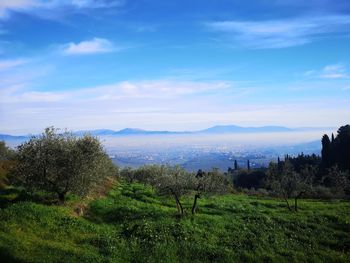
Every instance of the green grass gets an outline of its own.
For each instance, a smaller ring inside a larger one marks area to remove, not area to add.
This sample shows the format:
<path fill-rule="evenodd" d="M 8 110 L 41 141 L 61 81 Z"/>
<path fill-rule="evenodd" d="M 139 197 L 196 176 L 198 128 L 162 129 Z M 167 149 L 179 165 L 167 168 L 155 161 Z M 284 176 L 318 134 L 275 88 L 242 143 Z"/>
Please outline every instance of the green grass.
<path fill-rule="evenodd" d="M 289 212 L 283 202 L 274 199 L 251 197 L 244 195 L 229 195 L 201 198 L 197 215 L 193 216 L 189 214 L 192 202 L 192 198 L 183 198 L 184 205 L 188 214 L 181 218 L 177 216 L 174 199 L 158 196 L 151 187 L 138 184 L 120 183 L 113 188 L 106 197 L 91 202 L 88 213 L 81 217 L 73 216 L 72 206 L 79 198 L 71 198 L 65 206 L 50 205 L 48 201 L 44 204 L 37 200 L 29 201 L 13 189 L 9 189 L 0 193 L 0 258 L 8 262 L 350 262 L 350 201 L 332 201 L 326 202 L 307 200 L 300 200 L 300 211 L 296 213 Z"/>

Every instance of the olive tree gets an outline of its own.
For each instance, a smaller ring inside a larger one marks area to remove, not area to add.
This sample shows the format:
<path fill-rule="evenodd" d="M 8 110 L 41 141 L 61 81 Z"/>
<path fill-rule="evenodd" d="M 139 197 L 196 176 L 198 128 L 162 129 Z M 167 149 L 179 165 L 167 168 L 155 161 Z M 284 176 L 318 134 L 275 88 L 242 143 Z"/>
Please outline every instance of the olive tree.
<path fill-rule="evenodd" d="M 313 176 L 315 171 L 310 167 L 306 167 L 299 173 L 295 172 L 293 166 L 288 160 L 284 162 L 282 167 L 279 165 L 274 163 L 270 163 L 269 168 L 267 173 L 266 184 L 273 192 L 276 195 L 282 198 L 286 203 L 289 210 L 297 212 L 298 210 L 298 199 L 305 193 L 310 190 L 311 186 L 311 180 Z M 290 198 L 294 198 L 294 210 L 289 203 Z"/>
<path fill-rule="evenodd" d="M 171 166 L 162 166 L 161 176 L 157 177 L 157 180 L 154 181 L 154 185 L 160 194 L 170 195 L 174 198 L 178 212 L 179 214 L 184 215 L 184 208 L 181 202 L 181 196 L 185 194 L 191 190 L 192 185 L 191 181 L 193 178 L 193 174 L 187 172 L 179 166 L 169 167 Z"/>
<path fill-rule="evenodd" d="M 326 175 L 323 176 L 322 181 L 325 186 L 330 188 L 331 191 L 335 197 L 342 198 L 346 195 L 347 192 L 349 192 L 350 186 L 350 176 L 348 172 L 340 170 L 339 165 L 335 165 L 328 169 Z"/>
<path fill-rule="evenodd" d="M 49 127 L 40 136 L 34 136 L 28 141 L 18 147 L 17 156 L 17 163 L 14 175 L 15 181 L 29 190 L 44 190 L 50 192 L 56 193 L 60 201 L 64 203 L 67 193 L 72 193 L 84 196 L 97 184 L 101 182 L 106 176 L 116 174 L 116 169 L 108 157 L 98 139 L 89 135 L 78 137 L 69 132 L 58 133 L 57 128 Z"/>
<path fill-rule="evenodd" d="M 10 148 L 6 145 L 5 141 L 0 141 L 0 160 L 5 160 L 12 159 L 14 155 L 15 151 Z"/>
<path fill-rule="evenodd" d="M 0 189 L 5 187 L 7 186 L 9 182 L 8 177 L 9 172 L 14 168 L 15 162 L 13 159 L 15 152 L 7 146 L 5 142 L 4 141 L 0 141 Z"/>
<path fill-rule="evenodd" d="M 195 181 L 193 183 L 192 181 L 193 188 L 195 191 L 194 195 L 194 199 L 191 212 L 195 215 L 198 205 L 198 199 L 204 194 L 208 195 L 209 194 L 218 194 L 227 192 L 228 186 L 228 182 L 226 178 L 221 174 L 219 170 L 215 168 L 211 170 L 213 171 L 205 172 L 200 169 L 197 173 L 195 177 Z"/>

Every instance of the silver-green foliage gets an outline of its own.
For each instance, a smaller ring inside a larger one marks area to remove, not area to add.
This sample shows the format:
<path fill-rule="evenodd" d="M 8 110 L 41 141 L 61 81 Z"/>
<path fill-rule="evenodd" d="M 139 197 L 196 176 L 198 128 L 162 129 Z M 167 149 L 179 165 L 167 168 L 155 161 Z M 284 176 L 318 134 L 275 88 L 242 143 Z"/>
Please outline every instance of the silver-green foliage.
<path fill-rule="evenodd" d="M 294 211 L 298 210 L 297 202 L 300 197 L 304 194 L 311 190 L 312 184 L 312 179 L 316 172 L 312 167 L 305 167 L 299 174 L 295 171 L 293 166 L 287 159 L 282 166 L 280 164 L 270 163 L 269 168 L 267 174 L 266 182 L 266 186 L 272 190 L 274 194 L 284 199 L 287 205 L 289 210 L 293 210 L 290 205 L 288 199 L 293 198 L 294 200 Z"/>
<path fill-rule="evenodd" d="M 18 147 L 17 158 L 17 165 L 14 171 L 14 178 L 16 182 L 29 190 L 43 190 L 56 193 L 61 201 L 64 201 L 67 193 L 72 193 L 84 196 L 97 184 L 101 182 L 105 177 L 116 173 L 115 168 L 104 151 L 103 147 L 98 139 L 89 135 L 78 137 L 69 132 L 58 133 L 56 128 L 49 127 L 39 136 L 34 136 L 28 141 Z"/>
<path fill-rule="evenodd" d="M 194 173 L 188 172 L 179 166 L 157 165 L 146 165 L 137 169 L 125 168 L 120 172 L 121 177 L 130 182 L 139 182 L 152 185 L 156 189 L 159 194 L 164 195 L 171 196 L 174 198 L 179 214 L 184 214 L 184 208 L 181 201 L 181 196 L 193 194 L 195 195 L 194 207 L 197 207 L 197 200 L 202 195 L 227 192 L 227 181 L 221 173 L 216 168 L 206 174 L 204 171 L 200 177 Z M 196 209 L 192 209 L 192 214 L 194 211 Z"/>

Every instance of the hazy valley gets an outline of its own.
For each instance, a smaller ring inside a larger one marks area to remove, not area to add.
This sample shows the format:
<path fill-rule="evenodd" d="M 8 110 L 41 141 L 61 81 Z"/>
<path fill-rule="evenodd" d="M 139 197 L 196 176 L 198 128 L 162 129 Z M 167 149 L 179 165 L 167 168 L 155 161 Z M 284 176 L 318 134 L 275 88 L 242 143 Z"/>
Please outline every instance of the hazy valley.
<path fill-rule="evenodd" d="M 320 155 L 321 145 L 320 139 L 323 134 L 334 132 L 332 128 L 290 128 L 279 126 L 245 127 L 230 125 L 224 126 L 215 126 L 201 131 L 180 131 L 176 132 L 166 131 L 150 131 L 128 128 L 118 131 L 104 129 L 79 131 L 73 133 L 79 136 L 90 134 L 100 138 L 107 152 L 115 164 L 122 167 L 137 167 L 148 164 L 159 164 L 180 165 L 187 170 L 194 171 L 201 169 L 210 169 L 215 167 L 225 172 L 233 163 L 236 159 L 241 167 L 245 167 L 248 159 L 250 160 L 252 167 L 266 167 L 270 161 L 276 161 L 278 157 L 283 158 L 285 154 L 296 155 L 302 153 Z M 13 147 L 28 139 L 28 135 L 13 136 L 7 135 L 0 135 L 0 139 L 5 140 L 7 144 Z"/>

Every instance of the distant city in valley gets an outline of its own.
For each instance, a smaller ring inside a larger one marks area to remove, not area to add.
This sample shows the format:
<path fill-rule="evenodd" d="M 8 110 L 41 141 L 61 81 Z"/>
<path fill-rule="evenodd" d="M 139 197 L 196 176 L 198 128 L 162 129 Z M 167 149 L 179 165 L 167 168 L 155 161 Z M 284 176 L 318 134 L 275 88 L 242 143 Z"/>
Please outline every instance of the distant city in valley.
<path fill-rule="evenodd" d="M 266 167 L 270 161 L 276 161 L 278 157 L 283 159 L 285 154 L 296 155 L 301 153 L 319 155 L 321 148 L 320 138 L 326 133 L 330 134 L 336 130 L 330 127 L 313 128 L 309 127 L 297 128 L 290 128 L 278 126 L 245 127 L 233 125 L 220 125 L 197 131 L 152 131 L 132 128 L 128 128 L 117 131 L 105 129 L 77 131 L 73 133 L 79 135 L 90 134 L 100 138 L 113 162 L 122 167 L 137 167 L 149 164 L 159 164 L 180 165 L 188 171 L 194 171 L 200 169 L 210 169 L 214 167 L 224 171 L 233 166 L 233 161 L 237 160 L 239 167 L 245 168 L 249 159 L 251 167 Z M 14 136 L 0 133 L 0 140 L 5 140 L 7 144 L 13 147 L 30 138 L 30 135 Z"/>

